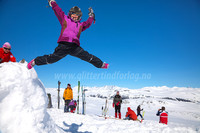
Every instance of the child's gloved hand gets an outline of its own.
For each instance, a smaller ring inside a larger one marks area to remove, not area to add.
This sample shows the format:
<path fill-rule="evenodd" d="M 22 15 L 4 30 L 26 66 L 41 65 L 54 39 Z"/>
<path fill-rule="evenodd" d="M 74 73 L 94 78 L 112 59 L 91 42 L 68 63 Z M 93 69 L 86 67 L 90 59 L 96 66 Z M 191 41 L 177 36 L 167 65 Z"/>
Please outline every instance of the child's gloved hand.
<path fill-rule="evenodd" d="M 95 15 L 93 10 L 90 6 L 90 8 L 88 8 L 89 12 L 89 14 L 88 12 L 89 17 L 95 17 Z"/>
<path fill-rule="evenodd" d="M 119 101 L 116 105 L 118 106 L 120 103 Z"/>
<path fill-rule="evenodd" d="M 114 107 L 114 102 L 113 104 L 113 109 Z"/>
<path fill-rule="evenodd" d="M 50 8 L 51 6 L 52 8 L 51 2 L 54 1 L 55 3 L 55 0 L 48 0 Z"/>

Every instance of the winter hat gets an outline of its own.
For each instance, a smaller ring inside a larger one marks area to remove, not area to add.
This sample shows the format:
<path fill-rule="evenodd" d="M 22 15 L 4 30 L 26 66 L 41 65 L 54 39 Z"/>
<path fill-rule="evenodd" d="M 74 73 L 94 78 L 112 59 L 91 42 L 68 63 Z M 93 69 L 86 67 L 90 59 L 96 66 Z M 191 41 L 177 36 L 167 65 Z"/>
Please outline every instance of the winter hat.
<path fill-rule="evenodd" d="M 5 42 L 3 45 L 3 48 L 11 48 L 11 46 L 9 42 Z"/>
<path fill-rule="evenodd" d="M 72 85 L 68 83 L 67 85 L 70 86 Z"/>
<path fill-rule="evenodd" d="M 75 6 L 71 8 L 69 12 L 69 16 L 71 17 L 71 15 L 75 13 L 77 16 L 78 14 L 78 22 L 80 20 L 82 16 L 82 12 L 80 8 L 77 6 Z"/>
<path fill-rule="evenodd" d="M 128 107 L 127 110 L 130 110 L 130 107 Z"/>

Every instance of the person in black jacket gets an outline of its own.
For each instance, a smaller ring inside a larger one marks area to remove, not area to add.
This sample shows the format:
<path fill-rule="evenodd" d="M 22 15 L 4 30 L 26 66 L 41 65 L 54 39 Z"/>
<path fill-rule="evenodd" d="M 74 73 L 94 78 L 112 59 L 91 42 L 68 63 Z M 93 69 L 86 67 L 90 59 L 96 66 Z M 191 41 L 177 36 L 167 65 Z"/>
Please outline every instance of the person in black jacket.
<path fill-rule="evenodd" d="M 119 112 L 119 119 L 121 119 L 121 111 L 120 113 L 121 107 L 122 99 L 120 95 L 119 96 L 119 91 L 116 92 L 118 93 L 114 96 L 113 103 L 113 107 L 115 107 L 115 117 L 116 119 L 118 115 L 117 115 Z"/>
<path fill-rule="evenodd" d="M 142 114 L 141 116 L 141 111 L 144 109 L 141 109 L 140 105 L 138 105 L 137 110 L 137 116 L 140 116 L 141 118 L 142 120 L 143 118 Z"/>

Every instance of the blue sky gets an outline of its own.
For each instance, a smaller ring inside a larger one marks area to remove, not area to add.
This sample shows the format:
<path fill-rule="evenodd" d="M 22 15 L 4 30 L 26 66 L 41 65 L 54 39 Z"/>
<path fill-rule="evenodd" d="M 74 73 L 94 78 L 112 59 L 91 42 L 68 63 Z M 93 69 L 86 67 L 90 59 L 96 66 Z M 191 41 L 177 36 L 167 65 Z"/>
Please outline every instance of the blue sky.
<path fill-rule="evenodd" d="M 113 85 L 131 88 L 140 88 L 148 86 L 167 86 L 200 87 L 200 1 L 198 0 L 108 0 L 57 0 L 58 5 L 62 8 L 65 13 L 68 13 L 69 9 L 74 6 L 79 6 L 83 13 L 82 22 L 88 19 L 88 7 L 93 7 L 96 17 L 96 24 L 94 24 L 88 29 L 81 34 L 81 46 L 90 53 L 95 55 L 104 61 L 109 63 L 110 67 L 108 70 L 96 68 L 90 64 L 72 56 L 67 56 L 58 62 L 53 64 L 35 67 L 39 77 L 46 87 L 57 87 L 58 79 L 62 82 L 60 87 L 66 87 L 67 83 L 71 83 L 73 87 L 76 85 L 79 79 L 84 86 L 96 86 Z M 34 58 L 41 55 L 53 53 L 57 45 L 57 40 L 59 36 L 61 27 L 51 8 L 47 8 L 47 0 L 34 1 L 18 0 L 0 0 L 0 45 L 7 41 L 11 43 L 12 47 L 12 52 L 19 62 L 23 57 L 29 62 Z"/>

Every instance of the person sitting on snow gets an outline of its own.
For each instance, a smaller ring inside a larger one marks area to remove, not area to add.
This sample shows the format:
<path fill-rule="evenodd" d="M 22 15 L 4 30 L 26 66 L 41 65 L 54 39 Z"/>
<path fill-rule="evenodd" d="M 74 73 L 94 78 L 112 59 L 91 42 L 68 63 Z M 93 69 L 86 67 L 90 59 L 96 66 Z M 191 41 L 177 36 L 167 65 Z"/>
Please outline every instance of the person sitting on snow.
<path fill-rule="evenodd" d="M 5 42 L 7 43 L 4 43 L 2 48 L 0 48 L 0 63 L 9 62 L 9 61 L 14 62 L 16 62 L 16 59 L 10 51 L 11 50 L 11 46 L 9 42 Z"/>
<path fill-rule="evenodd" d="M 73 100 L 73 91 L 70 84 L 68 84 L 66 89 L 65 87 L 65 89 L 63 95 L 63 99 L 65 102 L 64 112 L 69 112 L 69 108 L 67 108 L 71 100 Z"/>
<path fill-rule="evenodd" d="M 127 110 L 127 112 L 125 116 L 126 118 L 123 120 L 137 120 L 137 116 L 133 110 L 130 109 L 132 108 L 128 107 Z"/>
<path fill-rule="evenodd" d="M 71 100 L 67 107 L 67 110 L 71 109 L 70 110 L 70 112 L 73 113 L 75 112 L 76 108 L 77 105 L 76 100 Z"/>
<path fill-rule="evenodd" d="M 161 107 L 163 108 L 159 109 L 156 115 L 159 116 L 160 116 L 159 124 L 160 123 L 162 123 L 167 125 L 168 121 L 168 113 L 169 112 L 165 111 L 165 107 Z"/>

